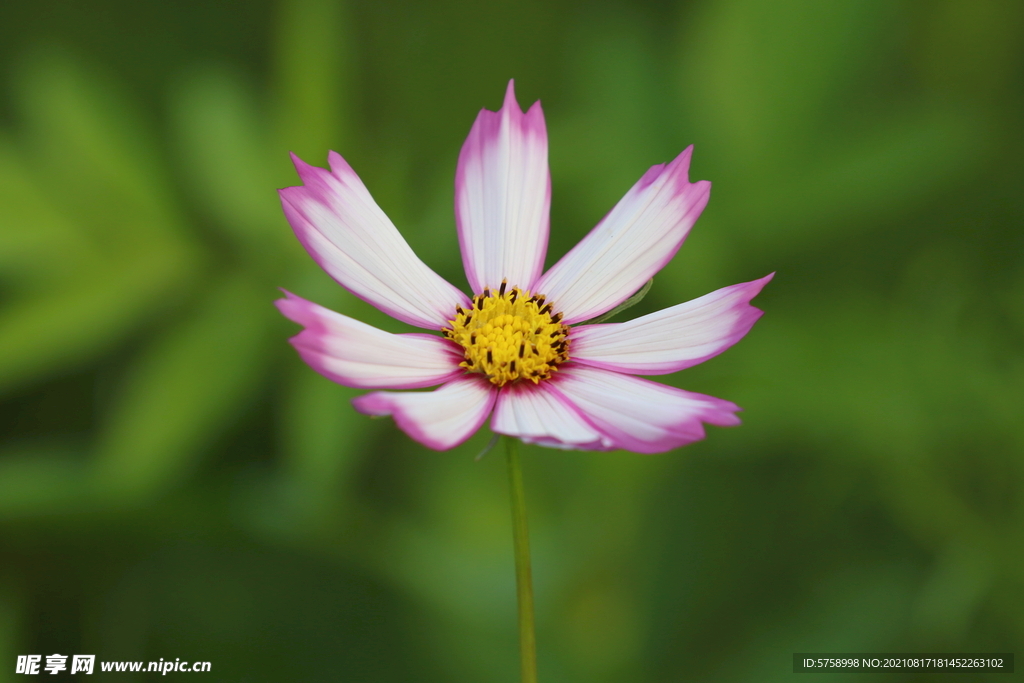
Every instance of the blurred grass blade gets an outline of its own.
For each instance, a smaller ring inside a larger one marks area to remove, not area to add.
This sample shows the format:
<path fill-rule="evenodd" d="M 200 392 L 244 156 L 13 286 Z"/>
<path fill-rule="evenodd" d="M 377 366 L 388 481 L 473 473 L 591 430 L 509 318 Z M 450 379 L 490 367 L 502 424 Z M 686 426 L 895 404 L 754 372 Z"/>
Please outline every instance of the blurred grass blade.
<path fill-rule="evenodd" d="M 681 56 L 680 105 L 698 115 L 700 125 L 711 133 L 717 146 L 735 162 L 753 156 L 763 158 L 791 156 L 794 144 L 817 139 L 808 133 L 818 129 L 836 97 L 846 89 L 861 69 L 878 57 L 877 43 L 891 9 L 879 0 L 834 0 L 825 3 L 814 0 L 727 0 L 702 4 L 696 15 L 680 27 L 684 35 L 677 43 L 685 53 Z"/>
<path fill-rule="evenodd" d="M 18 79 L 17 101 L 27 129 L 25 155 L 45 179 L 51 201 L 65 209 L 88 232 L 104 240 L 111 249 L 145 245 L 156 236 L 178 240 L 186 238 L 172 197 L 171 184 L 154 145 L 154 137 L 131 106 L 105 81 L 84 69 L 80 63 L 57 52 L 43 52 L 28 60 Z"/>
<path fill-rule="evenodd" d="M 278 143 L 314 164 L 325 159 L 327 149 L 343 149 L 350 139 L 348 112 L 351 106 L 351 28 L 346 4 L 341 0 L 285 0 L 280 3 L 274 49 L 274 65 L 275 99 L 278 121 Z"/>
<path fill-rule="evenodd" d="M 171 101 L 174 127 L 185 181 L 203 207 L 215 220 L 215 226 L 222 229 L 239 249 L 264 261 L 279 257 L 284 239 L 294 240 L 282 217 L 273 170 L 274 166 L 288 164 L 287 158 L 273 159 L 266 124 L 259 116 L 260 105 L 238 77 L 226 70 L 210 68 L 187 79 L 174 91 Z"/>
<path fill-rule="evenodd" d="M 263 379 L 268 337 L 268 320 L 275 314 L 264 288 L 239 275 L 231 275 L 211 290 L 195 315 L 149 347 L 131 369 L 121 395 L 110 416 L 98 447 L 97 474 L 100 484 L 127 496 L 143 496 L 172 485 L 187 475 L 209 441 L 231 425 L 253 400 L 253 392 Z"/>
<path fill-rule="evenodd" d="M 337 385 L 316 373 L 303 363 L 290 374 L 282 418 L 282 451 L 289 485 L 294 487 L 309 518 L 323 520 L 326 511 L 346 506 L 346 487 L 354 470 L 369 452 L 365 442 L 373 424 L 351 407 L 350 399 L 362 392 Z"/>
<path fill-rule="evenodd" d="M 35 445 L 5 449 L 0 458 L 0 518 L 6 521 L 82 514 L 91 500 L 92 489 L 85 484 L 87 471 L 81 454 L 69 447 L 58 445 Z"/>
<path fill-rule="evenodd" d="M 886 119 L 839 146 L 832 148 L 808 165 L 781 176 L 771 183 L 755 183 L 723 211 L 733 225 L 743 228 L 745 239 L 757 246 L 762 256 L 788 248 L 804 239 L 848 239 L 848 233 L 821 229 L 839 222 L 855 226 L 860 218 L 861 230 L 872 230 L 878 213 L 928 198 L 943 188 L 954 189 L 966 169 L 976 167 L 992 154 L 992 146 L 977 118 L 958 111 L 925 106 L 901 113 L 891 113 Z"/>
<path fill-rule="evenodd" d="M 141 125 L 118 98 L 69 59 L 47 52 L 29 61 L 20 78 L 19 102 L 30 134 L 19 137 L 20 150 L 0 146 L 0 243 L 11 248 L 0 261 L 10 260 L 7 302 L 0 310 L 0 391 L 44 374 L 65 369 L 98 352 L 181 297 L 199 264 L 199 251 L 188 238 L 168 199 L 169 191 Z"/>
<path fill-rule="evenodd" d="M 20 156 L 5 137 L 0 137 L 0 271 L 9 279 L 36 284 L 40 281 L 52 285 L 56 281 L 63 283 L 72 274 L 74 266 L 82 261 L 95 262 L 99 257 L 99 252 L 95 245 L 83 235 L 76 224 L 52 205 L 39 185 L 35 182 Z"/>
<path fill-rule="evenodd" d="M 123 263 L 113 264 L 105 270 L 98 268 L 75 272 L 77 283 L 18 298 L 0 310 L 0 392 L 8 391 L 15 385 L 71 367 L 96 354 L 143 321 L 150 320 L 162 309 L 153 302 L 165 296 L 187 274 L 187 263 L 177 253 L 156 251 Z"/>

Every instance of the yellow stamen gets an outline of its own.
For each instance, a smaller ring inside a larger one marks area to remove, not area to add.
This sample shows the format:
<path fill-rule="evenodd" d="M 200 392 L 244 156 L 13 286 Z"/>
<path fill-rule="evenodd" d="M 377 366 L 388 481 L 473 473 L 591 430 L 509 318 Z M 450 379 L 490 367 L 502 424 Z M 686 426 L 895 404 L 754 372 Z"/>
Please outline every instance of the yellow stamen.
<path fill-rule="evenodd" d="M 458 306 L 450 328 L 442 328 L 442 333 L 462 346 L 465 360 L 460 365 L 470 371 L 484 374 L 491 383 L 499 387 L 516 380 L 527 379 L 535 383 L 549 378 L 559 364 L 568 360 L 568 326 L 561 324 L 561 313 L 553 314 L 551 304 L 546 303 L 543 296 L 531 296 L 530 292 L 508 287 L 504 280 L 498 292 L 493 292 L 488 288 L 474 299 L 472 308 L 467 311 Z"/>

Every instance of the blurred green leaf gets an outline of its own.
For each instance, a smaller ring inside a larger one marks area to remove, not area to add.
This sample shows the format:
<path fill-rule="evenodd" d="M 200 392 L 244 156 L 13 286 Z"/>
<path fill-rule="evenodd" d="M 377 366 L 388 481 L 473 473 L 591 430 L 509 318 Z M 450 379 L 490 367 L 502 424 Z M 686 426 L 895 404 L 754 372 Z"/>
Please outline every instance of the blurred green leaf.
<path fill-rule="evenodd" d="M 185 181 L 214 221 L 214 225 L 231 237 L 236 248 L 268 265 L 274 265 L 274 257 L 279 258 L 286 239 L 294 240 L 281 215 L 279 199 L 273 190 L 275 186 L 274 162 L 287 163 L 285 159 L 273 160 L 267 127 L 260 114 L 260 106 L 253 95 L 246 90 L 239 78 L 223 70 L 210 69 L 186 80 L 177 88 L 171 100 Z"/>
<path fill-rule="evenodd" d="M 931 198 L 938 189 L 953 191 L 966 169 L 976 168 L 992 155 L 992 144 L 978 110 L 909 95 L 881 110 L 871 105 L 877 94 L 865 88 L 891 48 L 885 40 L 886 18 L 894 9 L 876 2 L 788 0 L 778 3 L 756 0 L 704 4 L 693 23 L 684 25 L 679 74 L 679 108 L 695 125 L 695 136 L 711 142 L 712 170 L 727 183 L 715 196 L 713 211 L 724 223 L 715 227 L 750 244 L 762 259 L 778 258 L 803 241 L 844 239 L 853 231 L 869 232 L 882 214 Z M 831 227 L 842 223 L 843 232 Z"/>
<path fill-rule="evenodd" d="M 875 652 L 883 650 L 887 644 L 900 639 L 909 613 L 909 594 L 912 578 L 906 567 L 894 566 L 850 567 L 812 588 L 814 602 L 780 615 L 773 615 L 767 623 L 761 623 L 752 641 L 745 644 L 743 657 L 738 660 L 725 661 L 709 680 L 742 682 L 753 681 L 775 682 L 792 681 L 792 653 L 797 652 Z M 815 675 L 816 680 L 838 683 L 849 680 L 850 672 L 825 672 Z"/>
<path fill-rule="evenodd" d="M 100 256 L 94 244 L 82 234 L 74 222 L 55 208 L 31 176 L 22 160 L 5 136 L 0 136 L 0 230 L 0 271 L 9 284 L 17 283 L 19 287 L 34 286 L 52 286 L 55 282 L 65 285 L 73 266 L 79 261 L 96 262 Z M 49 269 L 40 268 L 41 263 L 49 265 Z"/>
<path fill-rule="evenodd" d="M 352 408 L 351 398 L 363 392 L 339 386 L 315 373 L 303 363 L 291 373 L 289 384 L 285 389 L 284 413 L 281 420 L 282 450 L 285 485 L 295 488 L 296 497 L 312 522 L 324 521 L 329 511 L 345 508 L 350 503 L 352 476 L 368 452 L 368 440 L 372 422 Z"/>
<path fill-rule="evenodd" d="M 278 125 L 278 144 L 308 160 L 323 159 L 326 149 L 342 149 L 352 140 L 349 119 L 354 89 L 352 85 L 352 20 L 345 2 L 337 0 L 284 0 L 280 3 L 275 37 L 274 68 L 274 102 Z"/>
<path fill-rule="evenodd" d="M 914 617 L 918 631 L 942 642 L 956 642 L 964 637 L 972 619 L 976 616 L 981 602 L 989 591 L 993 580 L 993 560 L 986 552 L 976 547 L 964 544 L 969 539 L 956 539 L 940 555 L 931 575 L 920 589 L 916 600 Z"/>
<path fill-rule="evenodd" d="M 110 251 L 130 252 L 138 248 L 159 248 L 152 240 L 184 241 L 189 231 L 183 230 L 171 192 L 171 185 L 160 161 L 151 131 L 115 88 L 82 67 L 80 63 L 59 52 L 47 51 L 28 59 L 18 78 L 18 101 L 25 124 L 26 157 L 43 182 L 50 201 L 63 208 L 89 234 Z"/>
<path fill-rule="evenodd" d="M 71 287 L 61 287 L 21 297 L 0 309 L 0 391 L 35 378 L 75 365 L 103 350 L 142 321 L 151 320 L 162 307 L 157 304 L 188 272 L 187 263 L 177 254 L 166 250 L 138 255 L 134 260 L 112 262 L 104 268 L 96 266 L 75 271 L 79 281 Z"/>
<path fill-rule="evenodd" d="M 207 445 L 246 410 L 253 400 L 253 390 L 263 381 L 266 366 L 261 362 L 268 344 L 269 321 L 274 313 L 264 288 L 243 275 L 230 274 L 211 288 L 201 307 L 167 335 L 153 343 L 133 365 L 97 447 L 97 483 L 127 497 L 142 497 L 175 485 L 192 470 Z"/>
<path fill-rule="evenodd" d="M 23 638 L 21 634 L 22 601 L 15 593 L 14 587 L 8 584 L 0 592 L 0 657 L 9 662 L 16 661 L 17 655 L 23 653 Z M 12 668 L 8 667 L 0 676 L 0 681 L 7 683 L 17 680 L 16 674 L 12 673 Z"/>
<path fill-rule="evenodd" d="M 92 491 L 87 482 L 87 469 L 81 454 L 71 447 L 57 444 L 40 444 L 6 448 L 0 461 L 0 519 L 12 521 L 46 518 L 58 518 L 63 515 L 81 515 L 90 505 Z"/>
<path fill-rule="evenodd" d="M 112 95 L 63 56 L 45 52 L 30 61 L 21 75 L 21 103 L 32 131 L 19 153 L 7 146 L 0 147 L 0 200 L 0 236 L 12 249 L 7 258 L 22 260 L 12 267 L 11 295 L 0 313 L 0 391 L 73 365 L 99 352 L 176 300 L 198 267 L 198 250 L 180 227 L 152 153 L 146 151 L 145 136 Z"/>
<path fill-rule="evenodd" d="M 825 3 L 808 0 L 729 0 L 703 4 L 680 26 L 683 34 L 677 44 L 683 53 L 680 74 L 679 104 L 694 111 L 703 127 L 713 135 L 719 151 L 737 163 L 747 156 L 784 162 L 807 147 L 834 113 L 833 106 L 866 65 L 876 61 L 879 40 L 889 15 L 896 7 L 879 1 L 837 0 Z"/>

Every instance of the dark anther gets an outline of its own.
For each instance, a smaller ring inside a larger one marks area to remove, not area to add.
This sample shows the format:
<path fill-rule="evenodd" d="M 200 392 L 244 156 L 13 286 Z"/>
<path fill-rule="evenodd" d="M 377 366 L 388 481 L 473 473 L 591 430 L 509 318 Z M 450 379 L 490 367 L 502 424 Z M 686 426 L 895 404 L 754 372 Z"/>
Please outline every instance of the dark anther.
<path fill-rule="evenodd" d="M 540 334 L 543 328 L 539 327 L 535 330 L 534 334 Z"/>
<path fill-rule="evenodd" d="M 499 292 L 499 296 L 504 296 L 507 284 L 507 279 L 503 279 L 503 280 L 500 286 Z"/>
<path fill-rule="evenodd" d="M 518 356 L 519 358 L 523 358 L 525 350 L 525 343 L 521 343 L 519 350 Z"/>
<path fill-rule="evenodd" d="M 493 364 L 493 361 L 492 350 L 488 349 L 487 354 L 487 360 L 488 364 Z"/>
<path fill-rule="evenodd" d="M 542 314 L 549 313 L 551 309 L 551 304 L 547 302 L 539 311 L 539 313 Z"/>
<path fill-rule="evenodd" d="M 472 314 L 471 314 L 467 316 L 464 322 L 464 325 L 469 325 L 472 319 Z"/>
<path fill-rule="evenodd" d="M 562 312 L 558 312 L 555 316 L 552 317 L 552 322 L 555 323 L 559 323 L 561 320 L 563 316 Z"/>
<path fill-rule="evenodd" d="M 491 294 L 489 288 L 485 288 L 481 296 L 482 299 L 490 298 Z"/>
<path fill-rule="evenodd" d="M 466 363 L 468 366 L 472 366 L 474 363 L 473 359 L 471 357 L 467 357 L 466 359 Z"/>
<path fill-rule="evenodd" d="M 519 294 L 519 292 L 518 288 L 513 288 L 512 292 L 510 294 L 510 303 L 515 303 Z"/>
<path fill-rule="evenodd" d="M 461 305 L 457 305 L 456 307 L 457 313 L 462 314 L 465 312 Z"/>
<path fill-rule="evenodd" d="M 476 343 L 476 335 L 475 333 L 471 333 L 470 343 L 472 345 Z"/>
<path fill-rule="evenodd" d="M 516 372 L 516 360 L 512 360 L 509 367 L 511 372 L 514 373 Z"/>
<path fill-rule="evenodd" d="M 560 334 L 560 330 L 556 330 L 551 333 L 550 334 L 549 336 L 553 338 L 559 335 Z"/>

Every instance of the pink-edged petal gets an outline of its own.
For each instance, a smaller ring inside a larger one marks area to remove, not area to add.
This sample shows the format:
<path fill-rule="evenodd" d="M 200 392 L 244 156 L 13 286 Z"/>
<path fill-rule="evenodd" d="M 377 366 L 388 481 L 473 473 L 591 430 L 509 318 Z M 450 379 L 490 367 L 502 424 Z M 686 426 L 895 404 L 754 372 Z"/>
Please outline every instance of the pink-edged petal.
<path fill-rule="evenodd" d="M 723 288 L 699 298 L 623 323 L 584 325 L 572 329 L 572 359 L 583 364 L 624 373 L 651 375 L 671 373 L 700 363 L 721 353 L 744 337 L 763 313 L 749 303 L 773 277 L 774 273 L 760 279 Z"/>
<path fill-rule="evenodd" d="M 481 110 L 460 153 L 456 176 L 455 212 L 463 261 L 470 287 L 479 294 L 486 287 L 497 288 L 505 277 L 510 285 L 530 290 L 542 271 L 549 236 L 550 181 L 546 127 L 540 103 L 535 103 L 525 115 L 520 109 L 510 80 L 502 109 L 497 112 Z"/>
<path fill-rule="evenodd" d="M 391 334 L 321 306 L 285 291 L 287 298 L 275 302 L 282 314 L 306 328 L 290 340 L 302 359 L 320 374 L 337 383 L 354 388 L 382 388 L 409 389 L 435 386 L 464 373 L 458 364 L 462 358 L 447 340 L 427 334 Z"/>
<path fill-rule="evenodd" d="M 374 201 L 360 179 L 343 158 L 335 152 L 329 152 L 330 171 L 308 165 L 292 154 L 293 161 L 304 185 L 279 190 L 285 214 L 300 241 L 317 263 L 337 281 L 354 294 L 399 320 L 422 328 L 441 329 L 453 314 L 457 305 L 469 306 L 469 300 L 463 293 L 439 276 L 418 258 L 392 223 Z"/>
<path fill-rule="evenodd" d="M 584 420 L 572 404 L 555 392 L 545 382 L 535 385 L 526 381 L 508 385 L 499 393 L 491 423 L 491 430 L 497 433 L 519 438 L 524 442 L 565 449 L 596 450 L 609 450 L 615 447 L 612 441 L 597 431 Z"/>
<path fill-rule="evenodd" d="M 641 288 L 644 283 L 668 263 L 677 251 L 708 201 L 711 184 L 706 181 L 689 183 L 688 172 L 692 149 L 692 145 L 669 164 L 654 166 L 636 183 L 601 222 L 578 244 L 541 277 L 534 291 L 545 295 L 556 311 L 561 311 L 567 324 L 586 321 L 610 310 Z"/>
<path fill-rule="evenodd" d="M 734 414 L 740 408 L 728 401 L 671 387 L 632 376 L 592 367 L 573 365 L 560 370 L 552 388 L 570 401 L 592 426 L 608 438 L 616 447 L 640 453 L 659 453 L 703 439 L 705 435 L 702 423 L 724 426 L 738 425 L 740 421 Z"/>
<path fill-rule="evenodd" d="M 413 439 L 434 450 L 448 450 L 462 443 L 478 430 L 491 411 L 498 390 L 479 376 L 463 376 L 429 392 L 376 392 L 353 399 L 353 406 L 360 412 L 371 415 L 382 416 L 391 415 L 399 427 Z"/>

